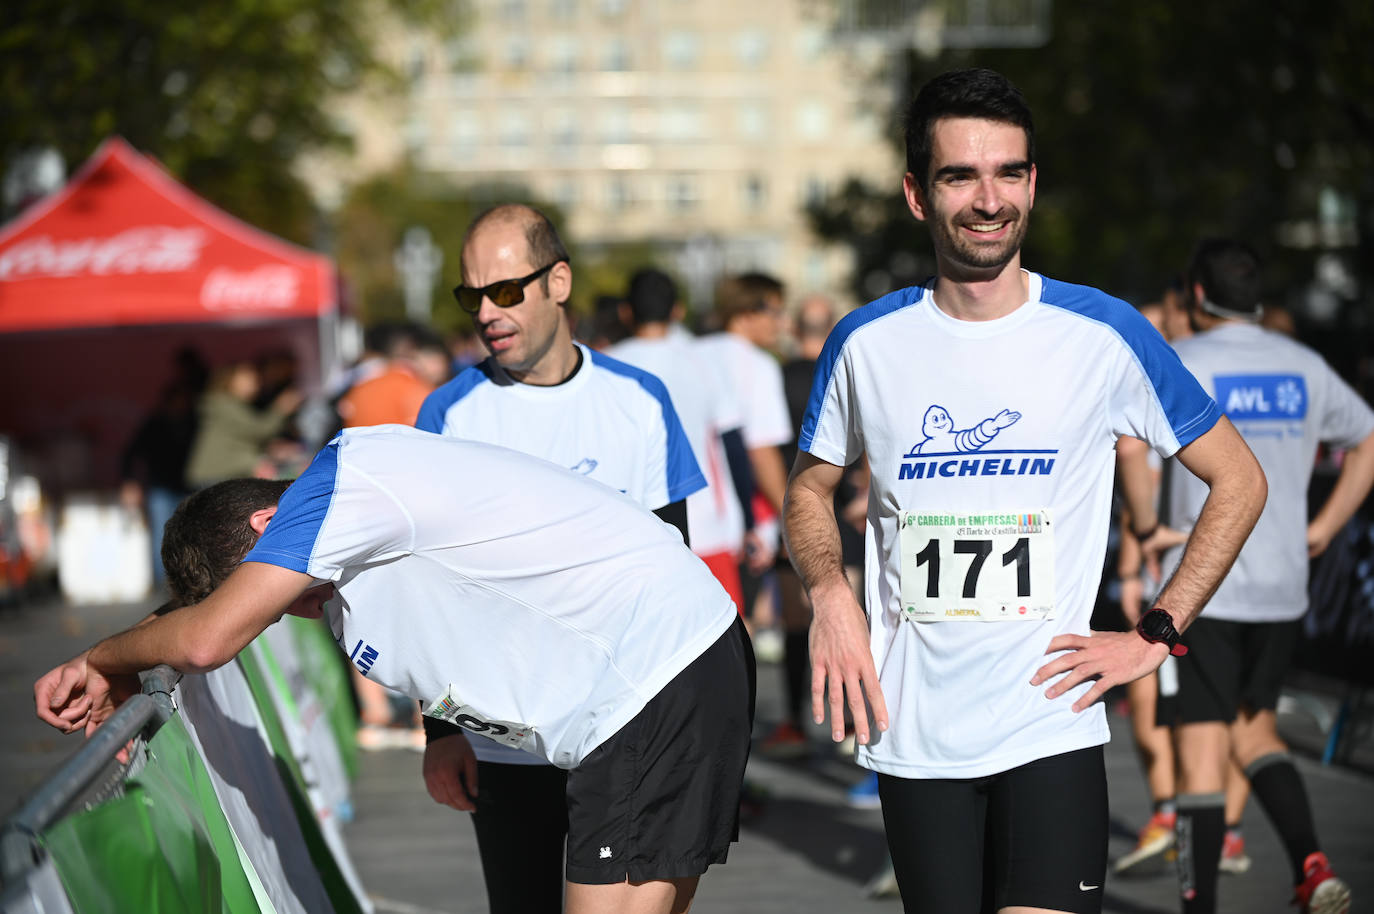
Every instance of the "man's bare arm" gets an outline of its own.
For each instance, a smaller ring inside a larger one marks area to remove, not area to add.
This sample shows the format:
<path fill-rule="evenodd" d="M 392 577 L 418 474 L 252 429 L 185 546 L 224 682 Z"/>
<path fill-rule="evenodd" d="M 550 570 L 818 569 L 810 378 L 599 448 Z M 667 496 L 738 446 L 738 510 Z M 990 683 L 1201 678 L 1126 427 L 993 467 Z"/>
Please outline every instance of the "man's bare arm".
<path fill-rule="evenodd" d="M 787 490 L 784 512 L 784 529 L 790 556 L 812 600 L 814 615 L 810 634 L 813 716 L 817 723 L 823 722 L 827 690 L 833 740 L 843 740 L 843 708 L 846 697 L 855 726 L 856 739 L 861 745 L 869 742 L 868 712 L 863 701 L 866 695 L 879 731 L 888 729 L 888 716 L 869 646 L 867 620 L 844 574 L 839 534 L 834 515 L 834 494 L 843 470 L 803 452 L 798 455 Z"/>
<path fill-rule="evenodd" d="M 1179 566 L 1162 590 L 1156 603 L 1170 612 L 1178 629 L 1182 631 L 1198 616 L 1229 570 L 1263 510 L 1267 497 L 1267 481 L 1256 459 L 1231 421 L 1223 416 L 1214 427 L 1180 450 L 1176 456 L 1183 466 L 1209 486 L 1209 492 L 1196 523 L 1189 536 Z"/>
<path fill-rule="evenodd" d="M 42 720 L 66 732 L 98 726 L 127 695 L 130 675 L 164 662 L 183 672 L 207 671 L 228 662 L 269 624 L 277 619 L 313 582 L 308 575 L 261 563 L 245 563 L 202 603 L 145 619 L 40 677 L 34 688 L 36 713 Z"/>
<path fill-rule="evenodd" d="M 227 663 L 282 614 L 312 583 L 310 576 L 273 565 L 252 562 L 241 565 L 201 603 L 185 607 L 106 639 L 91 650 L 90 661 L 106 673 L 138 672 L 164 662 L 183 672 L 205 672 Z"/>
<path fill-rule="evenodd" d="M 1181 563 L 1155 603 L 1170 613 L 1178 630 L 1183 630 L 1197 617 L 1230 568 L 1264 507 L 1268 485 L 1256 459 L 1230 421 L 1223 416 L 1214 427 L 1178 452 L 1179 461 L 1208 485 L 1210 491 L 1188 540 Z M 1073 711 L 1084 711 L 1113 686 L 1130 682 L 1158 668 L 1168 654 L 1166 645 L 1150 643 L 1134 632 L 1095 632 L 1090 635 L 1066 634 L 1052 639 L 1045 653 L 1060 654 L 1037 671 L 1030 684 L 1037 685 L 1065 673 L 1044 694 L 1052 700 L 1091 678 L 1097 682 L 1073 704 Z"/>
<path fill-rule="evenodd" d="M 1374 432 L 1345 454 L 1341 469 L 1334 487 L 1318 513 L 1308 525 L 1307 538 L 1309 555 L 1314 557 L 1324 551 L 1330 542 L 1360 506 L 1374 484 Z"/>
<path fill-rule="evenodd" d="M 749 449 L 748 454 L 754 477 L 755 488 L 780 514 L 783 510 L 783 505 L 788 484 L 787 469 L 781 453 L 776 446 L 763 446 Z"/>

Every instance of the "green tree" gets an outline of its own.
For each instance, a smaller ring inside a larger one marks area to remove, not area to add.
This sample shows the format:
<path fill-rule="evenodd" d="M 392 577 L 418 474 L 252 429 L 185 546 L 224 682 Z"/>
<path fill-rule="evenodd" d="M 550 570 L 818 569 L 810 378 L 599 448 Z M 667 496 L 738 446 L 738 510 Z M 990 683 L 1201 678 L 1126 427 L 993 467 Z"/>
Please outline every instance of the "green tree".
<path fill-rule="evenodd" d="M 1053 5 L 1051 39 L 1044 47 L 944 51 L 932 59 L 908 52 L 896 62 L 899 107 L 928 78 L 951 67 L 988 66 L 1003 72 L 1025 92 L 1036 118 L 1039 178 L 1035 211 L 1023 258 L 1028 267 L 1142 302 L 1157 295 L 1167 279 L 1181 269 L 1194 242 L 1206 234 L 1244 237 L 1272 259 L 1269 278 L 1275 290 L 1303 291 L 1311 282 L 1322 239 L 1371 285 L 1374 266 L 1374 70 L 1367 58 L 1374 37 L 1374 6 L 1360 0 L 1334 0 L 1318 14 L 1297 0 L 1180 5 L 1166 0 L 1085 4 L 1060 1 Z M 857 179 L 812 211 L 813 224 L 820 235 L 851 245 L 856 252 L 855 294 L 871 299 L 887 277 L 894 288 L 930 272 L 929 245 L 901 201 L 899 174 L 878 185 Z M 1369 324 L 1368 304 L 1348 301 L 1341 317 L 1347 325 Z"/>
<path fill-rule="evenodd" d="M 62 0 L 9 0 L 0 31 L 0 166 L 24 150 L 47 145 L 56 148 L 73 168 L 113 133 L 155 157 L 194 189 L 237 216 L 301 243 L 311 240 L 316 224 L 309 195 L 291 169 L 302 152 L 347 146 L 348 138 L 331 117 L 327 102 L 370 79 L 394 77 L 375 55 L 375 29 L 380 22 L 419 23 L 442 29 L 456 17 L 444 17 L 448 0 L 209 0 L 189 6 L 161 0 Z"/>

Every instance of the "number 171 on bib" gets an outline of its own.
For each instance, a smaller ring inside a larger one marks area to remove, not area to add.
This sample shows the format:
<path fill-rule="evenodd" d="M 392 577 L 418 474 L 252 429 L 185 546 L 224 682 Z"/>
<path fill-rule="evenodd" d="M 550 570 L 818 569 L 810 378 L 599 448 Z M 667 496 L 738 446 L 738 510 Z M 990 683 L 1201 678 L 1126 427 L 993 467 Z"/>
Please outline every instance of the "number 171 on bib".
<path fill-rule="evenodd" d="M 900 513 L 901 603 L 903 617 L 915 622 L 996 621 L 1037 621 L 1055 617 L 1053 528 L 1048 510 L 1028 512 L 957 513 L 907 512 Z"/>

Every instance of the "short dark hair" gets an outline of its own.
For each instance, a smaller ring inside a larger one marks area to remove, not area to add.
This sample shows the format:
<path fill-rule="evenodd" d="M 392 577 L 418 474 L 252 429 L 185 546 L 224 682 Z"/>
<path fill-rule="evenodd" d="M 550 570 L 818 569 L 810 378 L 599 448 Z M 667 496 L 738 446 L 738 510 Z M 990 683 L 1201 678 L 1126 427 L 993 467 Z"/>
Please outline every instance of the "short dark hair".
<path fill-rule="evenodd" d="M 766 310 L 769 306 L 769 297 L 783 298 L 785 287 L 780 280 L 768 274 L 760 272 L 749 272 L 721 279 L 716 288 L 716 310 L 723 325 L 728 326 L 733 319 L 740 316 Z"/>
<path fill-rule="evenodd" d="M 987 69 L 965 69 L 946 72 L 930 80 L 923 86 L 909 105 L 905 120 L 906 166 L 922 190 L 927 188 L 933 142 L 933 127 L 939 119 L 962 117 L 984 119 L 1021 127 L 1026 133 L 1028 162 L 1035 162 L 1034 128 L 1030 109 L 1023 94 L 1003 74 Z"/>
<path fill-rule="evenodd" d="M 533 267 L 538 268 L 562 261 L 570 263 L 570 255 L 552 223 L 544 213 L 533 207 L 523 204 L 504 203 L 489 207 L 476 217 L 466 231 L 462 245 L 464 250 L 475 232 L 486 222 L 493 219 L 504 219 L 519 220 L 523 225 L 529 259 Z M 542 292 L 548 293 L 548 272 L 540 278 Z"/>
<path fill-rule="evenodd" d="M 643 268 L 634 273 L 630 280 L 626 297 L 636 324 L 665 323 L 669 321 L 674 307 L 678 300 L 678 292 L 673 280 L 663 271 L 652 268 Z"/>
<path fill-rule="evenodd" d="M 229 576 L 256 542 L 258 535 L 248 522 L 256 511 L 276 505 L 291 482 L 285 480 L 235 479 L 218 483 L 191 495 L 181 503 L 166 524 L 161 553 L 173 604 L 186 606 L 202 601 Z"/>
<path fill-rule="evenodd" d="M 1233 316 L 1258 317 L 1261 312 L 1262 296 L 1261 261 L 1256 252 L 1245 243 L 1231 239 L 1213 238 L 1202 240 L 1195 248 L 1186 272 L 1187 298 L 1191 302 L 1194 285 L 1201 285 L 1206 301 L 1195 303 L 1205 311 L 1223 317 Z M 1227 313 L 1218 313 L 1217 307 Z"/>

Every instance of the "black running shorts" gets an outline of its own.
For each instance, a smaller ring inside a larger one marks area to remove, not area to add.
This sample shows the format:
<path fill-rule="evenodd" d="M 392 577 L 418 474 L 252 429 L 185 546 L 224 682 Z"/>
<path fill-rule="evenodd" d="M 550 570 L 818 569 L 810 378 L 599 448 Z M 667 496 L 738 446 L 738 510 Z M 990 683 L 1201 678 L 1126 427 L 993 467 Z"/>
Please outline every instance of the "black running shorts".
<path fill-rule="evenodd" d="M 729 630 L 658 693 L 632 721 L 595 749 L 567 778 L 568 826 L 566 875 L 569 883 L 606 884 L 699 876 L 711 864 L 725 862 L 730 843 L 738 838 L 739 803 L 752 726 L 755 681 L 753 652 L 741 619 L 736 618 Z"/>
<path fill-rule="evenodd" d="M 1287 674 L 1301 622 L 1251 623 L 1209 619 L 1204 616 L 1196 620 L 1183 635 L 1182 642 L 1190 648 L 1187 655 L 1177 658 L 1178 676 L 1175 717 L 1170 723 L 1233 722 L 1242 708 L 1252 713 L 1276 709 L 1284 678 Z"/>
<path fill-rule="evenodd" d="M 1107 859 L 1107 790 L 1103 751 L 1100 746 L 1044 758 L 993 776 L 969 779 L 930 780 L 878 775 L 889 849 L 906 911 L 951 914 L 990 914 L 1008 906 L 1025 906 L 1085 914 L 1101 912 Z"/>

